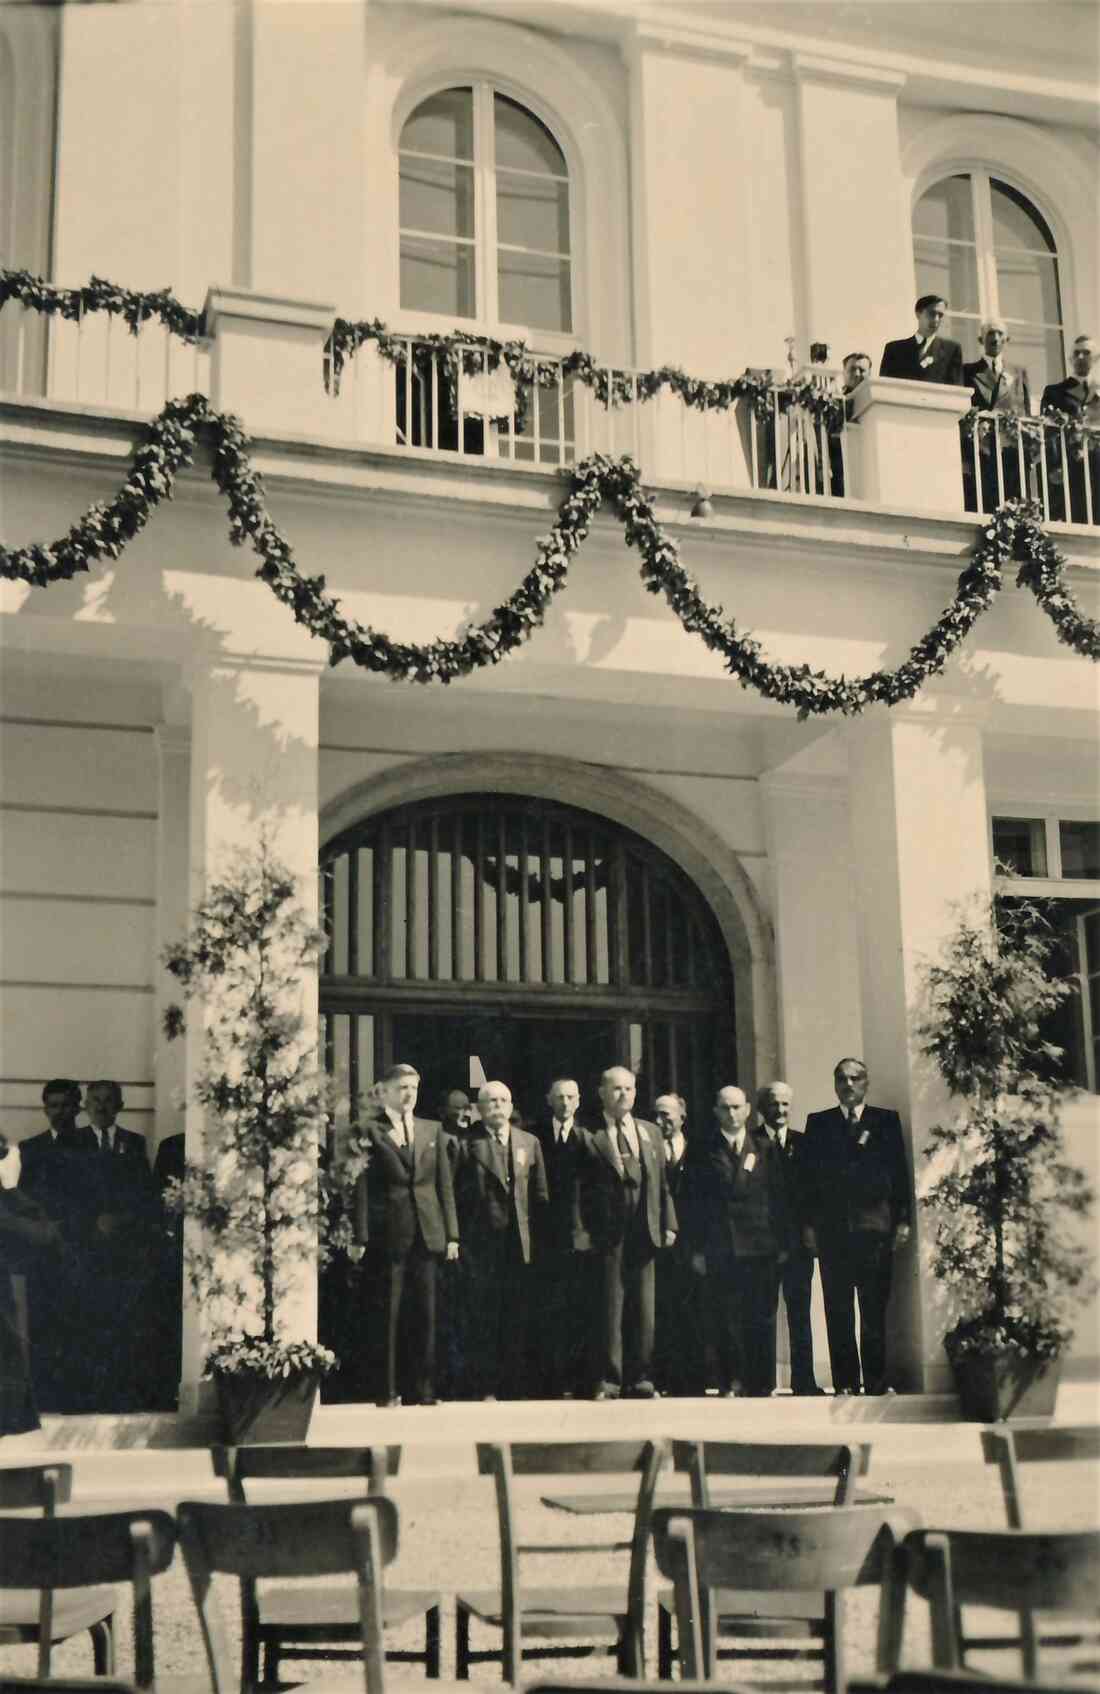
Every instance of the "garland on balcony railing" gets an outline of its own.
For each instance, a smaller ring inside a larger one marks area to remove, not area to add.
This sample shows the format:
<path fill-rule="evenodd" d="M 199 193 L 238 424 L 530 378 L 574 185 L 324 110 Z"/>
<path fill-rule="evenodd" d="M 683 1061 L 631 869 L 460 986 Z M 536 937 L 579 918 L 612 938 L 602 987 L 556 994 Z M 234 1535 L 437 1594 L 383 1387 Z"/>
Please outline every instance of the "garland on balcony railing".
<path fill-rule="evenodd" d="M 261 478 L 251 465 L 248 439 L 238 419 L 215 411 L 203 395 L 169 401 L 134 450 L 127 479 L 112 502 L 95 504 L 58 542 L 0 551 L 0 576 L 40 586 L 72 577 L 101 558 L 117 558 L 172 489 L 178 471 L 192 462 L 199 428 L 207 429 L 213 448 L 212 477 L 227 501 L 233 545 L 249 544 L 261 560 L 257 574 L 304 628 L 328 644 L 333 666 L 345 660 L 400 681 L 447 683 L 506 658 L 542 624 L 552 599 L 566 584 L 571 556 L 578 552 L 605 500 L 622 522 L 626 544 L 639 549 L 644 586 L 663 597 L 687 633 L 698 635 L 744 686 L 798 710 L 799 718 L 836 712 L 855 715 L 874 703 L 893 705 L 914 696 L 929 676 L 939 673 L 999 592 L 1005 567 L 1018 564 L 1017 582 L 1029 587 L 1054 624 L 1060 639 L 1084 656 L 1100 661 L 1100 623 L 1083 615 L 1065 582 L 1065 559 L 1043 532 L 1036 507 L 1010 501 L 986 524 L 961 575 L 951 604 L 899 667 L 854 679 L 767 660 L 758 641 L 701 596 L 695 580 L 681 563 L 676 541 L 660 526 L 632 459 L 594 455 L 576 466 L 550 532 L 536 540 L 537 561 L 511 596 L 459 639 L 404 644 L 345 615 L 322 578 L 301 575 L 290 546 L 267 512 Z"/>
<path fill-rule="evenodd" d="M 93 275 L 85 286 L 71 289 L 58 287 L 27 271 L 0 269 L 0 310 L 12 299 L 42 315 L 77 321 L 89 313 L 102 312 L 122 318 L 132 334 L 136 334 L 144 322 L 155 318 L 180 339 L 190 344 L 201 336 L 203 327 L 202 314 L 183 306 L 168 289 L 142 292 L 128 290 Z"/>

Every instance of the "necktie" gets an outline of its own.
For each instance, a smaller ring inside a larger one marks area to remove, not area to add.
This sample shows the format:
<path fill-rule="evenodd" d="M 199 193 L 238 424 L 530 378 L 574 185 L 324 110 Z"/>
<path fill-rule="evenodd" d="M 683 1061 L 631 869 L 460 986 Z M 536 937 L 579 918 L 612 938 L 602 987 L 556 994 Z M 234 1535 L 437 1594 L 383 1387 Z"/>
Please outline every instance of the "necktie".
<path fill-rule="evenodd" d="M 111 1133 L 109 1129 L 100 1131 L 100 1150 L 102 1155 L 106 1156 L 110 1156 L 112 1152 L 112 1148 Z"/>
<path fill-rule="evenodd" d="M 411 1113 L 407 1112 L 403 1116 L 403 1128 L 406 1146 L 411 1146 L 413 1142 L 413 1118 Z"/>
<path fill-rule="evenodd" d="M 625 1126 L 620 1124 L 618 1128 L 618 1143 L 620 1154 L 623 1158 L 628 1160 L 634 1158 L 634 1152 Z"/>

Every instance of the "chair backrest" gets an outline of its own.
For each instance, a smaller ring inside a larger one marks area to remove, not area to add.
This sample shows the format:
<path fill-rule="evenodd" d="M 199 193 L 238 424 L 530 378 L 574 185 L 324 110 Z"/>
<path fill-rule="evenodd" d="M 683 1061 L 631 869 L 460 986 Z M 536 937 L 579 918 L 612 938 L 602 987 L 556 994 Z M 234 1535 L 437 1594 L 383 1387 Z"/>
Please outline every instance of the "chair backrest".
<path fill-rule="evenodd" d="M 875 1506 L 853 1506 L 828 1509 L 739 1511 L 664 1506 L 653 1513 L 654 1554 L 662 1575 L 672 1580 L 675 1592 L 681 1659 L 686 1676 L 704 1675 L 704 1639 L 709 1633 L 707 1594 L 714 1588 L 769 1591 L 819 1591 L 828 1594 L 880 1580 L 895 1544 L 890 1514 Z"/>
<path fill-rule="evenodd" d="M 1024 1528 L 1024 1517 L 1018 1466 L 1023 1463 L 1088 1461 L 1094 1463 L 1100 1460 L 1100 1425 L 1055 1426 L 1037 1428 L 987 1429 L 980 1432 L 985 1463 L 998 1465 L 1008 1526 L 1012 1528 Z"/>
<path fill-rule="evenodd" d="M 168 1513 L 153 1510 L 38 1519 L 0 1516 L 0 1587 L 40 1590 L 38 1660 L 40 1677 L 48 1674 L 52 1631 L 54 1590 L 103 1584 L 130 1583 L 133 1592 L 135 1677 L 139 1686 L 146 1687 L 154 1680 L 154 1659 L 151 1579 L 171 1565 L 176 1539 L 174 1522 Z"/>
<path fill-rule="evenodd" d="M 0 1510 L 8 1511 L 38 1508 L 47 1516 L 52 1516 L 57 1505 L 65 1504 L 71 1499 L 73 1470 L 71 1464 L 43 1464 L 0 1468 Z"/>
<path fill-rule="evenodd" d="M 942 1605 L 953 1634 L 957 1607 L 970 1604 L 1016 1611 L 1095 1611 L 1100 1590 L 1100 1530 L 1041 1531 L 1005 1530 L 997 1531 L 923 1529 L 907 1534 L 902 1549 L 909 1585 L 932 1605 L 934 1633 L 937 1608 Z"/>
<path fill-rule="evenodd" d="M 246 1503 L 246 1481 L 362 1479 L 365 1493 L 372 1496 L 384 1494 L 388 1480 L 399 1472 L 402 1446 L 308 1446 L 304 1444 L 245 1446 L 213 1446 L 210 1451 L 214 1473 L 226 1481 L 230 1499 L 239 1504 Z"/>
<path fill-rule="evenodd" d="M 832 1503 L 837 1506 L 852 1504 L 858 1482 L 870 1469 L 871 1443 L 839 1444 L 780 1442 L 765 1443 L 704 1440 L 675 1440 L 672 1444 L 674 1470 L 689 1474 L 693 1507 L 707 1508 L 711 1505 L 708 1478 L 714 1476 L 815 1479 L 836 1479 Z"/>
<path fill-rule="evenodd" d="M 234 1575 L 250 1584 L 263 1577 L 294 1578 L 353 1573 L 358 1581 L 365 1684 L 368 1694 L 383 1694 L 382 1605 L 382 1570 L 396 1555 L 398 1540 L 398 1509 L 392 1500 L 378 1495 L 369 1499 L 260 1504 L 181 1502 L 176 1511 L 179 1537 L 201 1626 L 213 1694 L 228 1694 L 236 1685 L 227 1639 L 214 1596 L 212 1579 L 216 1573 Z"/>
<path fill-rule="evenodd" d="M 524 1553 L 630 1552 L 627 1586 L 627 1607 L 638 1619 L 644 1614 L 646 1574 L 654 1498 L 659 1474 L 669 1455 L 668 1443 L 660 1439 L 640 1441 L 570 1441 L 543 1443 L 477 1444 L 478 1474 L 494 1477 L 501 1553 L 501 1583 L 504 1626 L 504 1677 L 515 1686 L 520 1680 L 521 1617 L 519 1559 Z M 639 1473 L 632 1541 L 591 1544 L 524 1544 L 518 1539 L 512 1484 L 514 1475 L 620 1475 Z"/>
<path fill-rule="evenodd" d="M 916 1668 L 896 1671 L 892 1676 L 865 1680 L 853 1679 L 847 1684 L 847 1694 L 1038 1694 L 1034 1680 L 1025 1681 L 996 1678 L 981 1672 L 940 1668 Z M 1078 1681 L 1072 1684 L 1048 1683 L 1044 1677 L 1041 1694 L 1081 1694 L 1082 1684 Z"/>
<path fill-rule="evenodd" d="M 140 1694 L 133 1683 L 111 1677 L 27 1677 L 0 1672 L 0 1694 L 21 1694 L 27 1690 L 51 1691 L 55 1694 Z"/>

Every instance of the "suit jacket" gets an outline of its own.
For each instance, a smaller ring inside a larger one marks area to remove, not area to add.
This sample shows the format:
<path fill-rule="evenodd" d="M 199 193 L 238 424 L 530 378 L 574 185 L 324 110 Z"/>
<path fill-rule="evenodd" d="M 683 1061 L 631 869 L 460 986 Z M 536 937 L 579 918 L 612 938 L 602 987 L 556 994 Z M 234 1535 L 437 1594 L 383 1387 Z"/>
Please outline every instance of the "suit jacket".
<path fill-rule="evenodd" d="M 803 1252 L 802 1236 L 804 1206 L 801 1189 L 802 1181 L 802 1162 L 804 1154 L 804 1136 L 789 1126 L 784 1147 L 766 1131 L 777 1169 L 783 1184 L 787 1215 L 787 1240 L 785 1244 L 789 1252 Z"/>
<path fill-rule="evenodd" d="M 54 1238 L 50 1226 L 52 1220 L 31 1196 L 18 1187 L 11 1190 L 0 1189 L 0 1278 L 7 1274 L 21 1274 L 32 1267 L 48 1252 L 60 1253 L 63 1249 Z"/>
<path fill-rule="evenodd" d="M 520 1246 L 524 1263 L 532 1262 L 532 1206 L 546 1208 L 550 1198 L 541 1146 L 535 1134 L 512 1126 L 505 1159 L 490 1132 L 480 1125 L 462 1147 L 456 1172 L 456 1193 L 465 1257 L 476 1264 L 480 1251 L 504 1234 L 513 1233 Z"/>
<path fill-rule="evenodd" d="M 808 1115 L 801 1168 L 804 1221 L 816 1230 L 820 1243 L 845 1237 L 850 1229 L 887 1233 L 910 1221 L 909 1173 L 900 1120 L 895 1111 L 865 1105 L 856 1136 L 839 1107 Z"/>
<path fill-rule="evenodd" d="M 879 376 L 955 385 L 963 385 L 963 363 L 961 346 L 956 342 L 937 336 L 933 340 L 930 353 L 931 364 L 923 365 L 921 359 L 929 356 L 918 351 L 915 334 L 905 338 L 886 342 L 880 366 Z"/>
<path fill-rule="evenodd" d="M 1017 415 L 1030 414 L 1030 395 L 1027 374 L 1023 368 L 1004 364 L 999 378 L 995 377 L 987 363 L 984 359 L 964 364 L 962 382 L 971 389 L 972 406 L 983 411 L 997 411 Z"/>
<path fill-rule="evenodd" d="M 1061 412 L 1073 418 L 1082 417 L 1089 425 L 1100 426 L 1100 394 L 1095 389 L 1087 401 L 1082 401 L 1074 391 L 1078 380 L 1071 376 L 1057 383 L 1047 385 L 1043 390 L 1040 409 L 1043 414 Z"/>
<path fill-rule="evenodd" d="M 704 1253 L 709 1262 L 725 1256 L 758 1257 L 787 1252 L 790 1232 L 786 1185 L 780 1165 L 780 1155 L 766 1134 L 747 1131 L 739 1156 L 732 1151 L 722 1133 L 716 1129 L 692 1152 L 687 1184 L 692 1250 Z"/>
<path fill-rule="evenodd" d="M 413 1118 L 413 1145 L 405 1158 L 392 1141 L 389 1118 L 383 1112 L 368 1119 L 362 1130 L 369 1144 L 368 1166 L 357 1179 L 354 1210 L 355 1240 L 395 1260 L 407 1254 L 419 1239 L 430 1253 L 443 1253 L 448 1242 L 459 1238 L 451 1163 L 447 1153 L 444 1133 L 438 1123 Z"/>
<path fill-rule="evenodd" d="M 76 1191 L 79 1211 L 74 1221 L 78 1239 L 92 1254 L 92 1270 L 103 1275 L 133 1276 L 143 1271 L 152 1239 L 159 1226 L 159 1202 L 154 1179 L 148 1161 L 145 1137 L 115 1124 L 110 1154 L 102 1153 L 95 1131 L 88 1125 L 79 1125 L 66 1137 L 66 1151 L 71 1158 L 70 1175 Z M 97 1228 L 99 1218 L 112 1218 L 113 1226 L 108 1235 Z"/>
<path fill-rule="evenodd" d="M 584 1160 L 581 1169 L 581 1213 L 595 1249 L 606 1251 L 625 1239 L 628 1216 L 624 1189 L 625 1175 L 620 1154 L 605 1126 L 582 1130 Z M 661 1131 L 654 1125 L 634 1116 L 642 1165 L 646 1231 L 654 1248 L 661 1248 L 666 1231 L 678 1231 L 677 1211 L 669 1188 Z"/>
<path fill-rule="evenodd" d="M 536 1219 L 536 1236 L 539 1249 L 559 1253 L 587 1251 L 592 1244 L 581 1213 L 581 1170 L 585 1158 L 580 1127 L 575 1120 L 567 1141 L 562 1145 L 555 1140 L 553 1119 L 535 1124 L 533 1132 L 540 1145 L 549 1192 L 549 1202 Z"/>

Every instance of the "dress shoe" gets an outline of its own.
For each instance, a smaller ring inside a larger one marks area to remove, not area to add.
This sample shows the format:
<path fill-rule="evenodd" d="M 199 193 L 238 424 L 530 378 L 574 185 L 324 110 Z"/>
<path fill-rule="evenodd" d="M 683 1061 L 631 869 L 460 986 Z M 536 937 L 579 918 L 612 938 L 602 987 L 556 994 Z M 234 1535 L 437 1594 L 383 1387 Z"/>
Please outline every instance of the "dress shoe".
<path fill-rule="evenodd" d="M 439 1403 L 438 1398 L 434 1395 L 423 1395 L 417 1403 L 422 1406 L 427 1407 L 435 1406 Z"/>
<path fill-rule="evenodd" d="M 494 1394 L 486 1394 L 481 1397 L 483 1403 L 496 1403 L 498 1397 Z"/>
<path fill-rule="evenodd" d="M 859 1391 L 846 1387 L 834 1388 L 834 1397 L 851 1397 Z"/>
<path fill-rule="evenodd" d="M 631 1386 L 627 1392 L 630 1397 L 642 1399 L 652 1399 L 657 1397 L 657 1391 L 654 1384 L 647 1379 L 642 1379 Z"/>
<path fill-rule="evenodd" d="M 620 1389 L 614 1384 L 602 1383 L 595 1390 L 592 1397 L 595 1401 L 603 1401 L 616 1399 L 620 1398 Z"/>
<path fill-rule="evenodd" d="M 719 1397 L 730 1398 L 743 1397 L 744 1390 L 738 1385 L 734 1385 L 727 1388 L 719 1390 Z"/>
<path fill-rule="evenodd" d="M 816 1397 L 825 1395 L 825 1390 L 815 1384 L 810 1386 L 792 1389 L 793 1394 L 797 1397 Z"/>
<path fill-rule="evenodd" d="M 389 1408 L 396 1408 L 402 1405 L 402 1397 L 398 1395 L 383 1399 L 380 1399 L 377 1403 L 378 1407 Z"/>

